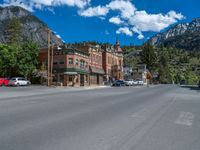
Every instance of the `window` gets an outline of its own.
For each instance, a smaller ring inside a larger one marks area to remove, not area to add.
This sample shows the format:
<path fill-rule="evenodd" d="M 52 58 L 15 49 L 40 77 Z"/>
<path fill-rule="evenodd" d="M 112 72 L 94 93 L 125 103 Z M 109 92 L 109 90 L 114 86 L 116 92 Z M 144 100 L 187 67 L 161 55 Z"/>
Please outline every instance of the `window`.
<path fill-rule="evenodd" d="M 85 82 L 88 83 L 89 81 L 89 77 L 90 76 L 86 75 Z"/>
<path fill-rule="evenodd" d="M 86 67 L 88 67 L 88 62 L 86 62 Z"/>
<path fill-rule="evenodd" d="M 64 64 L 64 61 L 60 61 L 60 64 Z"/>
<path fill-rule="evenodd" d="M 54 66 L 55 65 L 59 64 L 57 62 L 53 62 Z"/>
<path fill-rule="evenodd" d="M 85 61 L 84 60 L 80 60 L 80 67 L 84 67 L 85 65 Z"/>
<path fill-rule="evenodd" d="M 68 64 L 73 64 L 73 58 L 69 58 L 68 60 Z"/>
<path fill-rule="evenodd" d="M 111 64 L 112 63 L 112 59 L 109 55 L 108 57 L 108 64 Z"/>
<path fill-rule="evenodd" d="M 43 62 L 44 65 L 48 65 L 48 60 L 46 58 Z"/>
<path fill-rule="evenodd" d="M 70 83 L 71 82 L 73 81 L 73 77 L 71 76 L 70 75 L 68 79 Z"/>
<path fill-rule="evenodd" d="M 77 58 L 76 60 L 76 65 L 80 64 L 79 63 L 79 60 Z"/>
<path fill-rule="evenodd" d="M 96 60 L 94 61 L 98 62 L 98 55 L 96 55 Z"/>

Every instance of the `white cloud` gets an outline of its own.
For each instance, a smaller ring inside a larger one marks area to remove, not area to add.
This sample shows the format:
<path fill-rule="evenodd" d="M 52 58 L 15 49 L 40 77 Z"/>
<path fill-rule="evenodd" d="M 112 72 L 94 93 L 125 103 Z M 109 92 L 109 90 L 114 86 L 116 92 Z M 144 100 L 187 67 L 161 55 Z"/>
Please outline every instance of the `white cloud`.
<path fill-rule="evenodd" d="M 165 15 L 161 14 L 149 14 L 145 11 L 136 11 L 134 16 L 130 17 L 129 20 L 129 24 L 135 27 L 140 31 L 146 32 L 144 31 L 150 31 L 159 32 L 172 24 L 176 23 L 178 18 L 178 20 L 183 19 L 183 16 L 180 14 L 178 14 L 173 11 L 171 11 Z"/>
<path fill-rule="evenodd" d="M 135 27 L 133 27 L 132 30 L 133 32 L 138 34 L 137 38 L 141 40 L 142 38 L 143 40 L 144 36 L 140 30 L 139 30 Z"/>
<path fill-rule="evenodd" d="M 81 10 L 79 11 L 79 15 L 87 17 L 102 16 L 106 16 L 109 11 L 107 7 L 98 6 L 96 7 L 91 7 L 85 10 Z"/>
<path fill-rule="evenodd" d="M 177 14 L 175 11 L 171 10 L 171 11 L 167 13 L 169 17 L 180 20 L 184 18 L 186 18 L 180 13 Z"/>
<path fill-rule="evenodd" d="M 115 24 L 117 24 L 118 25 L 123 23 L 123 21 L 118 17 L 113 17 L 109 19 L 109 22 Z"/>
<path fill-rule="evenodd" d="M 83 8 L 89 4 L 90 2 L 90 0 L 47 0 L 49 1 L 53 1 L 52 4 L 56 6 L 66 5 L 71 6 L 75 6 L 79 8 Z"/>
<path fill-rule="evenodd" d="M 108 8 L 114 11 L 116 10 L 120 11 L 122 19 L 123 18 L 130 18 L 133 14 L 134 16 L 134 13 L 137 9 L 136 8 L 130 1 L 126 0 L 115 0 L 111 2 L 107 5 Z"/>
<path fill-rule="evenodd" d="M 31 3 L 28 5 L 24 3 L 22 3 L 22 0 L 4 0 L 3 2 L 5 3 L 1 4 L 0 5 L 0 6 L 5 7 L 13 5 L 14 6 L 19 6 L 27 10 L 32 12 L 33 10 L 32 4 Z"/>
<path fill-rule="evenodd" d="M 179 20 L 181 20 L 185 17 L 180 13 L 176 13 L 176 12 L 172 10 L 165 14 L 160 13 L 154 14 L 150 14 L 145 11 L 146 10 L 138 11 L 137 9 L 133 3 L 129 0 L 114 0 L 104 6 L 90 7 L 82 12 L 80 15 L 90 17 L 98 16 L 103 16 L 105 17 L 110 11 L 119 13 L 117 17 L 113 16 L 108 20 L 109 22 L 114 24 L 119 25 L 123 24 L 124 27 L 119 28 L 116 32 L 118 34 L 122 33 L 132 37 L 133 32 L 138 34 L 138 39 L 143 39 L 144 37 L 143 32 L 147 32 L 151 31 L 155 32 L 159 32 L 164 29 L 175 23 Z"/>
<path fill-rule="evenodd" d="M 30 11 L 34 11 L 36 9 L 41 9 L 45 7 L 63 6 L 67 5 L 65 6 L 77 7 L 81 9 L 82 9 L 88 5 L 89 5 L 91 0 L 3 0 L 3 4 L 0 5 L 1 6 L 9 6 L 13 5 L 16 6 L 20 6 Z"/>
<path fill-rule="evenodd" d="M 128 27 L 123 27 L 119 28 L 116 32 L 118 34 L 122 34 L 120 33 L 125 34 L 129 36 L 133 36 L 132 30 L 131 32 Z"/>
<path fill-rule="evenodd" d="M 142 39 L 144 39 L 144 35 L 140 34 L 136 37 L 141 40 Z"/>

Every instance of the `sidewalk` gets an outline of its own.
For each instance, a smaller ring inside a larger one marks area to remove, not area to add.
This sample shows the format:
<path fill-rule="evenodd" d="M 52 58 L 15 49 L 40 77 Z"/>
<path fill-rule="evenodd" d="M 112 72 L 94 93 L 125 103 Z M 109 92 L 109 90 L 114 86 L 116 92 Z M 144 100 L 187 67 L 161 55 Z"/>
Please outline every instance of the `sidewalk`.
<path fill-rule="evenodd" d="M 34 96 L 41 95 L 53 94 L 67 92 L 77 91 L 90 90 L 94 89 L 109 88 L 109 86 L 103 86 L 85 87 L 53 87 L 49 88 L 45 86 L 32 86 L 28 87 L 0 87 L 0 100 L 3 99 L 15 98 L 20 97 Z"/>

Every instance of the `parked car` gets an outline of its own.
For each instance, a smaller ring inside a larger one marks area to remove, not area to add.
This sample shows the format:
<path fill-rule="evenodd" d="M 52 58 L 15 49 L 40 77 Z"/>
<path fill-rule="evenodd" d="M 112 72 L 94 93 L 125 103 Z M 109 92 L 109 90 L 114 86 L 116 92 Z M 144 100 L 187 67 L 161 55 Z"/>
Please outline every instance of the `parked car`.
<path fill-rule="evenodd" d="M 133 85 L 138 85 L 138 81 L 137 80 L 133 80 Z"/>
<path fill-rule="evenodd" d="M 200 79 L 198 82 L 198 86 L 200 89 Z"/>
<path fill-rule="evenodd" d="M 115 80 L 112 84 L 112 86 L 125 86 L 125 82 L 122 80 Z"/>
<path fill-rule="evenodd" d="M 135 80 L 137 81 L 137 85 L 144 85 L 144 81 L 140 79 Z"/>
<path fill-rule="evenodd" d="M 25 79 L 26 78 L 20 77 L 14 77 L 10 79 L 9 84 L 11 86 L 22 86 L 29 85 L 32 83 L 30 81 Z"/>
<path fill-rule="evenodd" d="M 126 86 L 133 86 L 133 80 L 129 79 L 124 81 Z"/>
<path fill-rule="evenodd" d="M 9 80 L 8 78 L 1 78 L 0 76 L 0 86 L 8 86 Z"/>

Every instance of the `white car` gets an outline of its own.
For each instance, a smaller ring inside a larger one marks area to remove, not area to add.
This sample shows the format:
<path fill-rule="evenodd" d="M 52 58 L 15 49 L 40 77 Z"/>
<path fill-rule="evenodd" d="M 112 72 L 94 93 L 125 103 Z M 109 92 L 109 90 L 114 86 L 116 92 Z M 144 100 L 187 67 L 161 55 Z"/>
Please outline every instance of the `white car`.
<path fill-rule="evenodd" d="M 138 85 L 138 81 L 134 80 L 133 81 L 133 85 Z"/>
<path fill-rule="evenodd" d="M 132 86 L 133 84 L 133 80 L 129 80 L 131 79 L 127 80 L 124 81 L 126 86 Z"/>
<path fill-rule="evenodd" d="M 25 79 L 26 78 L 20 77 L 14 77 L 12 78 L 11 78 L 8 84 L 11 86 L 22 86 L 29 85 L 32 83 L 30 81 Z"/>
<path fill-rule="evenodd" d="M 139 79 L 135 79 L 137 80 L 133 80 L 133 85 L 136 85 L 134 86 L 139 85 L 144 85 L 144 84 L 143 80 Z"/>
<path fill-rule="evenodd" d="M 144 81 L 139 79 L 135 80 L 137 81 L 137 85 L 144 85 Z"/>

